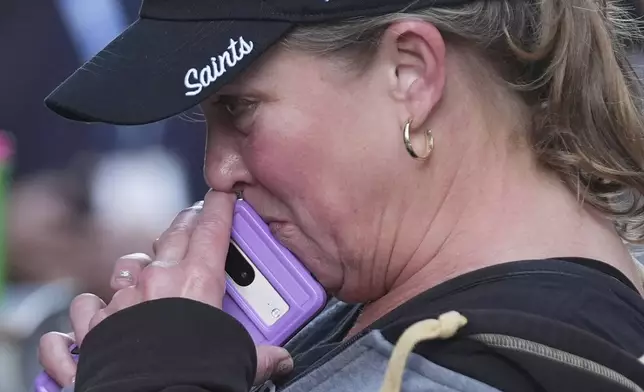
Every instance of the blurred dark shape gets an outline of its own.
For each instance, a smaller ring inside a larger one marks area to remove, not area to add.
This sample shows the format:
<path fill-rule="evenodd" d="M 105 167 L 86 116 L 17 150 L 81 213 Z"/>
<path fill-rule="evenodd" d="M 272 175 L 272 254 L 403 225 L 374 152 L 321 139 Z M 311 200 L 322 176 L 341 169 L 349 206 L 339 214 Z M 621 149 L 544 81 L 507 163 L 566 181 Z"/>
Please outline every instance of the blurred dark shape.
<path fill-rule="evenodd" d="M 109 148 L 111 133 L 106 131 L 104 126 L 89 127 L 62 119 L 46 109 L 42 101 L 45 96 L 78 67 L 79 61 L 65 29 L 58 15 L 53 1 L 46 1 L 36 7 L 32 7 L 19 0 L 2 0 L 0 7 L 0 126 L 16 135 L 17 151 L 14 167 L 16 179 L 43 170 L 62 169 L 69 164 L 71 158 L 80 150 L 103 148 Z M 104 143 L 89 143 L 97 132 L 101 132 Z"/>

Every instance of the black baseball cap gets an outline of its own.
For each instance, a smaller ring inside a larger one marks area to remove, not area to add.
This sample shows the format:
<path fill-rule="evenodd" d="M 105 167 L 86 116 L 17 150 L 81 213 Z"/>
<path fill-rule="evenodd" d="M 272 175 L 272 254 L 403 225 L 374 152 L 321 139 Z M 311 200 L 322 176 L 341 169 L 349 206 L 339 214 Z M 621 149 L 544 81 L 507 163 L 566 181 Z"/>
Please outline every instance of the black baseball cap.
<path fill-rule="evenodd" d="M 56 113 L 71 120 L 86 122 L 99 122 L 120 125 L 137 125 L 155 122 L 183 112 L 195 106 L 236 77 L 298 24 L 325 23 L 362 16 L 372 16 L 401 11 L 432 7 L 448 7 L 469 3 L 476 0 L 182 0 L 143 0 L 139 18 L 100 52 L 75 72 L 45 99 L 45 104 Z"/>

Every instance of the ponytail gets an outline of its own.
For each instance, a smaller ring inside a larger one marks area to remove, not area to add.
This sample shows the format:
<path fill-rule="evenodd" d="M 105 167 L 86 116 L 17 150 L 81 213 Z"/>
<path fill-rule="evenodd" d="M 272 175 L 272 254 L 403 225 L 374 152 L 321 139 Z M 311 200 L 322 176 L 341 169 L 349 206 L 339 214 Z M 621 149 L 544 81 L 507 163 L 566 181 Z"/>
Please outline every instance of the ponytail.
<path fill-rule="evenodd" d="M 627 45 L 640 35 L 639 26 L 625 11 L 614 3 L 591 0 L 548 0 L 540 2 L 541 29 L 536 32 L 535 49 L 527 52 L 515 49 L 516 57 L 524 61 L 538 61 L 548 63 L 544 70 L 536 79 L 542 84 L 534 91 L 542 97 L 542 105 L 535 106 L 535 122 L 529 137 L 542 164 L 560 173 L 561 177 L 578 195 L 581 199 L 614 219 L 617 229 L 625 240 L 640 243 L 644 241 L 644 124 L 640 83 L 627 59 Z"/>

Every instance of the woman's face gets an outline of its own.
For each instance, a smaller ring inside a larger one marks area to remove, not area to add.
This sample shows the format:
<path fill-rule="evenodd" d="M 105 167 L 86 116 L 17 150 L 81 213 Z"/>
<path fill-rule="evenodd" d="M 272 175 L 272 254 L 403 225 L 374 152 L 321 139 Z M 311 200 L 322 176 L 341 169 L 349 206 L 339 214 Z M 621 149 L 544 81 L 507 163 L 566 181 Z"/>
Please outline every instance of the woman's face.
<path fill-rule="evenodd" d="M 404 150 L 399 109 L 390 91 L 396 76 L 377 64 L 359 75 L 346 69 L 336 62 L 306 54 L 279 49 L 269 55 L 256 67 L 201 105 L 209 126 L 204 174 L 209 185 L 219 191 L 243 190 L 244 197 L 269 225 L 273 234 L 296 255 L 329 291 L 347 301 L 365 301 L 384 292 L 386 283 L 377 277 L 386 275 L 387 264 L 377 256 L 391 252 L 396 234 L 394 223 L 404 204 L 403 190 L 409 188 L 405 165 L 413 161 Z"/>

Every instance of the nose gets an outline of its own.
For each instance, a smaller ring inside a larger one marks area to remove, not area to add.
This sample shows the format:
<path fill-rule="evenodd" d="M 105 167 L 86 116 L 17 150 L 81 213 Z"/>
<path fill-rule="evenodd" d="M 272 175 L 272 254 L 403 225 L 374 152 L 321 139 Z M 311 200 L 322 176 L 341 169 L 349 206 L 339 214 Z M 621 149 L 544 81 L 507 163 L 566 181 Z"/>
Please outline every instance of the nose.
<path fill-rule="evenodd" d="M 204 174 L 205 180 L 209 187 L 216 191 L 230 193 L 242 190 L 245 185 L 251 183 L 251 177 L 249 172 L 244 164 L 239 147 L 241 142 L 231 132 L 225 131 L 214 131 L 209 129 L 207 136 L 204 166 Z"/>

